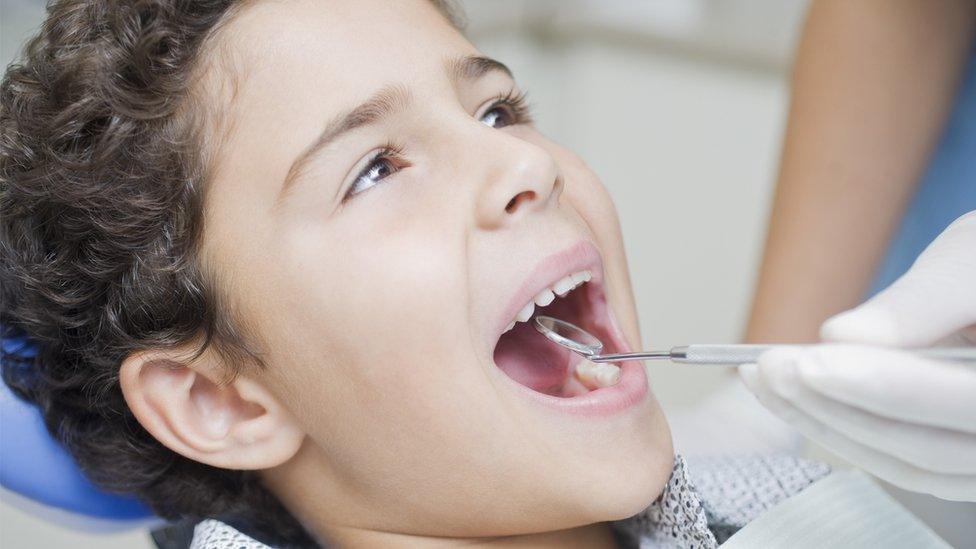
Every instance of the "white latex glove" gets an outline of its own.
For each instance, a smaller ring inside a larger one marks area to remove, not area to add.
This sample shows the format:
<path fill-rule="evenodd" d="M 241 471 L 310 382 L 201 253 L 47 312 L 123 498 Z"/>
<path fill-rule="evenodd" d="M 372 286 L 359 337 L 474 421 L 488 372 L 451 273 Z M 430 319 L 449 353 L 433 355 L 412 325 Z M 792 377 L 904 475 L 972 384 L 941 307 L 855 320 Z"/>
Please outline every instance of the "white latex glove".
<path fill-rule="evenodd" d="M 908 272 L 887 289 L 859 307 L 829 319 L 821 328 L 821 336 L 828 344 L 805 348 L 787 347 L 766 352 L 755 364 L 744 365 L 738 370 L 745 384 L 768 409 L 809 437 L 855 465 L 899 487 L 956 501 L 976 501 L 976 367 L 921 358 L 895 348 L 930 346 L 938 341 L 972 346 L 976 341 L 976 210 L 959 218 L 924 251 Z"/>

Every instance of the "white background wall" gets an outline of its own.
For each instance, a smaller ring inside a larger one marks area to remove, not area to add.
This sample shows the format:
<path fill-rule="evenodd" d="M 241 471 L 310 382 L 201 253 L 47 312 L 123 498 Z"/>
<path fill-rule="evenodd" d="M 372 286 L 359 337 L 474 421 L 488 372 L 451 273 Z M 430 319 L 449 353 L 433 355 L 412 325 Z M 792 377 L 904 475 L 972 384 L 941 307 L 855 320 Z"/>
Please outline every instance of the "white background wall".
<path fill-rule="evenodd" d="M 791 49 L 805 5 L 805 0 L 562 0 L 467 0 L 471 38 L 486 53 L 508 63 L 527 92 L 542 131 L 581 154 L 607 184 L 620 212 L 645 342 L 648 346 L 663 347 L 691 342 L 735 342 L 742 330 L 759 256 L 788 98 L 787 73 Z M 724 449 L 711 436 L 718 431 L 739 442 L 763 436 L 783 437 L 778 424 L 743 396 L 717 392 L 731 380 L 723 370 L 651 365 L 653 388 L 671 416 L 677 445 L 687 451 Z M 38 521 L 4 503 L 0 505 L 0 546 L 5 548 L 38 547 L 149 547 L 143 533 L 111 537 L 88 537 Z M 0 59 L 10 61 L 24 36 L 41 21 L 39 1 L 3 0 Z M 921 502 L 913 506 L 949 538 L 974 539 L 956 526 L 976 514 L 974 506 L 933 507 L 928 498 L 913 498 Z M 732 399 L 743 418 L 707 412 Z"/>

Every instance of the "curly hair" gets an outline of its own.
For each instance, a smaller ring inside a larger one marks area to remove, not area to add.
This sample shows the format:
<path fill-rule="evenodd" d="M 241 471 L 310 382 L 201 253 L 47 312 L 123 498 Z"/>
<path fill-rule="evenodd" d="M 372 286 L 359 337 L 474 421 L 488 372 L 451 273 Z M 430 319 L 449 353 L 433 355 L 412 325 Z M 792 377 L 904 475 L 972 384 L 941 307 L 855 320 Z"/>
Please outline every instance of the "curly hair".
<path fill-rule="evenodd" d="M 230 365 L 229 378 L 249 367 L 265 368 L 256 339 L 232 313 L 218 290 L 217 276 L 198 260 L 211 147 L 205 127 L 216 115 L 197 94 L 201 73 L 221 29 L 245 3 L 232 0 L 59 0 L 49 3 L 47 18 L 38 34 L 26 44 L 20 61 L 9 65 L 0 88 L 0 322 L 4 338 L 25 333 L 37 346 L 35 357 L 3 352 L 3 379 L 17 394 L 40 407 L 48 430 L 70 452 L 83 472 L 98 486 L 112 492 L 136 495 L 163 518 L 236 517 L 270 540 L 287 545 L 314 545 L 306 532 L 252 472 L 221 469 L 198 463 L 169 450 L 145 431 L 127 407 L 117 376 L 122 360 L 136 350 L 194 344 L 197 357 L 210 346 Z M 457 13 L 442 0 L 431 0 L 458 27 Z"/>

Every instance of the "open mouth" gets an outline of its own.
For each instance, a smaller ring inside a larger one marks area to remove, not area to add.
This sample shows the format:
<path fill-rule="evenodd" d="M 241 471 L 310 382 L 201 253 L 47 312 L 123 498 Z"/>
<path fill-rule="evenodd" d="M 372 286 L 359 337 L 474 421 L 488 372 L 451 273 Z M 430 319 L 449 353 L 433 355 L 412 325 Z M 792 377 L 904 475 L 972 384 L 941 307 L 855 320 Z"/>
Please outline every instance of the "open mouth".
<path fill-rule="evenodd" d="M 525 304 L 499 339 L 494 350 L 494 360 L 499 369 L 518 383 L 536 392 L 555 397 L 571 398 L 614 385 L 620 379 L 620 368 L 611 364 L 595 364 L 545 338 L 535 329 L 534 318 L 540 315 L 552 316 L 579 326 L 604 342 L 604 353 L 620 352 L 614 336 L 601 277 L 594 277 L 592 270 L 584 269 L 567 274 L 548 287 L 541 290 Z"/>

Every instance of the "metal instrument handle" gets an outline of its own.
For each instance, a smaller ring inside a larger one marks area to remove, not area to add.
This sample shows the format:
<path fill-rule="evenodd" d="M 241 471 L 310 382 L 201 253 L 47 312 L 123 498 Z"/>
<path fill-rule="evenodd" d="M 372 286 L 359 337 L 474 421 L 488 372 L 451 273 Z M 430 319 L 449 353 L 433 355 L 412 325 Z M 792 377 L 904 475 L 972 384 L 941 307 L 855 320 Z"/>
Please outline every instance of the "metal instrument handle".
<path fill-rule="evenodd" d="M 741 364 L 755 362 L 763 352 L 783 345 L 768 345 L 738 344 L 720 345 L 698 344 L 681 347 L 676 347 L 671 350 L 671 357 L 675 362 L 695 364 Z M 930 359 L 952 361 L 976 364 L 976 347 L 932 347 L 912 349 L 910 351 L 918 356 Z"/>
<path fill-rule="evenodd" d="M 671 348 L 671 360 L 681 363 L 700 364 L 733 365 L 755 362 L 762 353 L 776 347 L 776 345 L 746 344 L 697 344 Z"/>
<path fill-rule="evenodd" d="M 755 362 L 762 353 L 773 348 L 787 345 L 737 344 L 696 344 L 674 347 L 668 351 L 653 351 L 598 355 L 587 358 L 594 362 L 613 362 L 631 360 L 652 360 L 669 359 L 675 362 L 689 364 L 734 365 Z M 911 350 L 914 354 L 926 358 L 967 363 L 976 367 L 976 347 L 931 347 Z"/>

